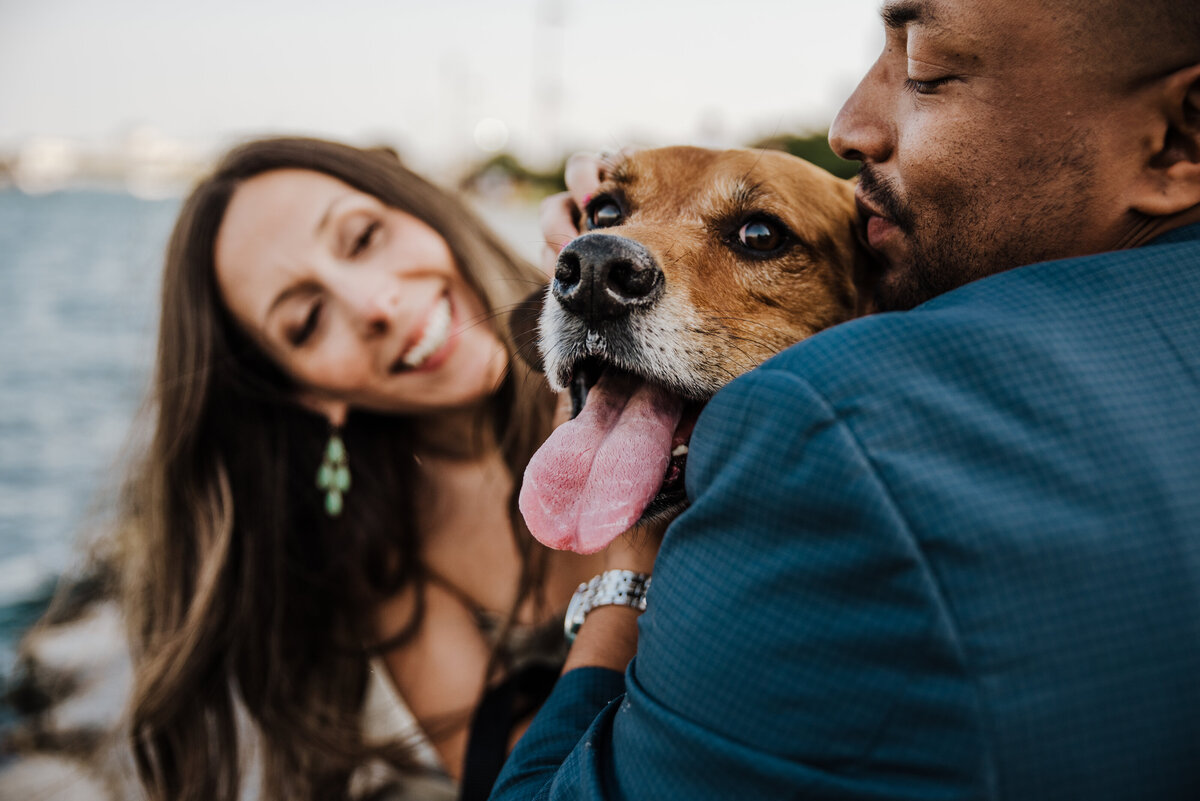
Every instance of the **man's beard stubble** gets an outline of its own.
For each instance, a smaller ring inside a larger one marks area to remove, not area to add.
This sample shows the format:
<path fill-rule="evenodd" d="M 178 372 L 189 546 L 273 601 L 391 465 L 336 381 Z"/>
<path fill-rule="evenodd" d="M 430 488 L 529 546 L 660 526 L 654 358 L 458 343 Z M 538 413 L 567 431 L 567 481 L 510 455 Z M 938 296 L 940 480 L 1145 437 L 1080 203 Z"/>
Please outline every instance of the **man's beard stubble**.
<path fill-rule="evenodd" d="M 1083 253 L 1071 252 L 1063 228 L 1086 213 L 1094 187 L 1088 136 L 1082 136 L 1072 149 L 1025 160 L 1020 173 L 1027 178 L 1019 198 L 1011 202 L 1010 212 L 1020 215 L 1021 222 L 1013 222 L 1010 215 L 1003 230 L 988 222 L 985 212 L 1000 201 L 984 198 L 966 181 L 948 185 L 940 199 L 917 213 L 892 179 L 880 177 L 870 164 L 863 164 L 858 181 L 863 192 L 904 234 L 909 253 L 909 263 L 887 264 L 876 288 L 875 308 L 879 311 L 905 311 L 963 285 L 1012 268 Z M 1068 188 L 1054 182 L 1063 175 L 1072 179 Z"/>
<path fill-rule="evenodd" d="M 979 277 L 973 263 L 980 249 L 958 241 L 955 232 L 963 227 L 946 225 L 936 232 L 920 231 L 915 213 L 901 196 L 893 180 L 880 177 L 869 164 L 864 164 L 859 174 L 859 183 L 870 202 L 881 210 L 905 236 L 909 251 L 909 263 L 888 263 L 876 288 L 875 305 L 878 311 L 902 311 L 910 309 Z"/>

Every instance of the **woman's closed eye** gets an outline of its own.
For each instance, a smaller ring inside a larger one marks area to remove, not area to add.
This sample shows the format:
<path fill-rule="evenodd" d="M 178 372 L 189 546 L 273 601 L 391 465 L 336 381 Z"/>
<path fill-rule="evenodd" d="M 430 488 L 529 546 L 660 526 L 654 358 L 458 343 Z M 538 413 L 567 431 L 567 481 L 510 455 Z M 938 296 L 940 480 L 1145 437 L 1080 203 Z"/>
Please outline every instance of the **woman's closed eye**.
<path fill-rule="evenodd" d="M 288 331 L 287 338 L 293 347 L 302 347 L 311 337 L 316 330 L 320 321 L 322 305 L 321 301 L 315 301 L 310 308 L 302 323 L 298 326 Z"/>
<path fill-rule="evenodd" d="M 372 243 L 381 226 L 381 221 L 377 220 L 373 220 L 366 224 L 354 241 L 351 248 L 350 255 L 352 257 L 359 255 Z"/>

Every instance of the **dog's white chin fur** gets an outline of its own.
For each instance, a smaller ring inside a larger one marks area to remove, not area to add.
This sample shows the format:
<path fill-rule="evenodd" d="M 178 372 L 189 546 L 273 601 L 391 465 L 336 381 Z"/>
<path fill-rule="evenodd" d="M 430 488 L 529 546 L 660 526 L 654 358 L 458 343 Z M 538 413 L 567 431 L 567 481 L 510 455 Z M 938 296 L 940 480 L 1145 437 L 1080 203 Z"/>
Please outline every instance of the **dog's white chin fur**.
<path fill-rule="evenodd" d="M 702 320 L 677 293 L 668 292 L 653 309 L 633 311 L 627 332 L 628 340 L 616 346 L 607 338 L 588 328 L 587 324 L 566 312 L 548 290 L 539 319 L 538 347 L 544 363 L 547 381 L 556 393 L 567 390 L 573 367 L 584 359 L 594 358 L 669 389 L 689 401 L 707 400 L 729 380 L 731 372 L 719 372 L 703 359 L 703 341 L 687 342 L 683 333 L 701 326 Z M 751 362 L 738 369 L 743 373 L 756 365 Z"/>

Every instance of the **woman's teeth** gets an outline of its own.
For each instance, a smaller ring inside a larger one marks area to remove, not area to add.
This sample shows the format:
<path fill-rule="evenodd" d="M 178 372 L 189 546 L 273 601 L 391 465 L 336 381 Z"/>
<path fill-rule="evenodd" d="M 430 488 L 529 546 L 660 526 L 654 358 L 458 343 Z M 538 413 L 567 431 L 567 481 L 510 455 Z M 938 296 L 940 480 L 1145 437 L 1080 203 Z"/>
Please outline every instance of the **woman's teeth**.
<path fill-rule="evenodd" d="M 449 336 L 451 323 L 451 311 L 450 300 L 444 296 L 433 309 L 423 336 L 417 343 L 404 354 L 401 360 L 404 365 L 411 368 L 419 367 L 445 344 Z"/>

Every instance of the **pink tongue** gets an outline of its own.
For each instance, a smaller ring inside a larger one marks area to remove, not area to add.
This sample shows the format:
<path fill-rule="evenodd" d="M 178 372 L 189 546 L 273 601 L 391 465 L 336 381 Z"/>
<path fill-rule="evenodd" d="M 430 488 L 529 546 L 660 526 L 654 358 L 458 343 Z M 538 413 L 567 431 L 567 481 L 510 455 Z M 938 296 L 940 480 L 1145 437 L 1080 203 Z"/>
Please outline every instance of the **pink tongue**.
<path fill-rule="evenodd" d="M 680 398 L 629 376 L 609 370 L 590 391 L 583 411 L 574 419 L 558 427 L 535 454 L 526 469 L 518 505 L 532 534 L 542 543 L 553 548 L 587 554 L 600 550 L 635 523 L 661 487 L 671 456 L 672 438 L 683 411 Z"/>

